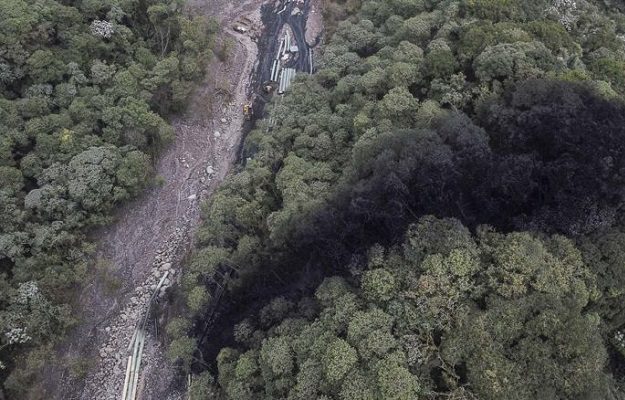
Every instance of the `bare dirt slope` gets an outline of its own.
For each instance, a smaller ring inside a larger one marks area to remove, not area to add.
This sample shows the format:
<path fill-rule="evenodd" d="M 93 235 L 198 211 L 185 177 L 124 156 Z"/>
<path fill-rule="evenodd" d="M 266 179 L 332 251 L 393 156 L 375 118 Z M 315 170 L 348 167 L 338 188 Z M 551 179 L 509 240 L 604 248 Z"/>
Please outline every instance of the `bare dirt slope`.
<path fill-rule="evenodd" d="M 110 285 L 94 276 L 93 281 L 82 290 L 78 302 L 82 307 L 79 325 L 60 354 L 61 363 L 45 378 L 46 399 L 117 399 L 121 397 L 127 358 L 127 347 L 138 319 L 145 308 L 152 290 L 165 271 L 169 271 L 168 287 L 178 278 L 181 260 L 189 251 L 199 220 L 199 206 L 215 189 L 225 177 L 235 160 L 243 122 L 242 106 L 250 97 L 249 81 L 257 56 L 257 47 L 249 36 L 234 32 L 230 27 L 242 16 L 258 21 L 262 0 L 245 0 L 235 4 L 221 0 L 191 0 L 187 6 L 193 15 L 200 14 L 217 17 L 223 28 L 220 40 L 232 38 L 235 43 L 226 62 L 215 61 L 208 66 L 206 78 L 193 95 L 187 112 L 172 121 L 176 135 L 175 142 L 161 155 L 155 172 L 165 180 L 164 185 L 150 190 L 139 199 L 120 210 L 116 216 L 116 223 L 96 234 L 98 246 L 97 256 L 122 286 L 111 293 Z M 174 372 L 163 357 L 163 350 L 153 336 L 148 336 L 145 347 L 138 399 L 163 399 L 166 392 L 177 398 L 170 388 Z M 75 375 L 86 366 L 90 367 L 84 381 Z"/>

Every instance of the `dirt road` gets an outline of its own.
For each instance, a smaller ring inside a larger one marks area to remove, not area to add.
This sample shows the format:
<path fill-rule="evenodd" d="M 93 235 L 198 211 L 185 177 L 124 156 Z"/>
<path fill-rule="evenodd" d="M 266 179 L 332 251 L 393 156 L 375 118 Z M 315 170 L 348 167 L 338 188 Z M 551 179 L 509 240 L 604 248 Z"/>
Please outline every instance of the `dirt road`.
<path fill-rule="evenodd" d="M 118 211 L 115 224 L 96 233 L 98 246 L 97 257 L 108 270 L 109 279 L 94 276 L 93 281 L 81 292 L 79 300 L 81 321 L 60 353 L 61 362 L 46 374 L 44 388 L 49 399 L 94 399 L 103 400 L 120 398 L 124 379 L 127 347 L 139 316 L 144 310 L 156 282 L 165 271 L 170 271 L 166 285 L 171 285 L 178 278 L 180 262 L 192 245 L 194 233 L 199 223 L 199 206 L 215 189 L 224 178 L 235 161 L 237 148 L 241 138 L 243 121 L 242 106 L 251 96 L 248 84 L 258 55 L 257 47 L 248 34 L 240 34 L 229 29 L 237 19 L 243 16 L 259 22 L 262 0 L 245 0 L 235 4 L 221 0 L 193 0 L 186 4 L 191 15 L 199 14 L 217 17 L 223 29 L 219 40 L 233 39 L 235 44 L 226 63 L 216 60 L 209 65 L 206 78 L 196 91 L 185 114 L 172 120 L 176 136 L 174 143 L 160 157 L 155 173 L 165 179 L 163 185 L 148 191 L 139 199 Z M 144 353 L 138 399 L 162 399 L 167 392 L 172 399 L 178 397 L 170 386 L 174 373 L 163 359 L 163 350 L 153 336 L 148 336 Z M 83 370 L 89 371 L 84 381 L 78 372 Z M 111 290 L 111 282 L 119 282 L 120 288 Z"/>

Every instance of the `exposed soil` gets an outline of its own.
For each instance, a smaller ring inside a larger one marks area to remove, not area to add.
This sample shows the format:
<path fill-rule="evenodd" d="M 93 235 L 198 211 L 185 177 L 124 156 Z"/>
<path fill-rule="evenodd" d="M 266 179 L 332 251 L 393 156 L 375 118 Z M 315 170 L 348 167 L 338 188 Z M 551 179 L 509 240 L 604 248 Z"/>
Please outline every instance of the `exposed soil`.
<path fill-rule="evenodd" d="M 235 345 L 233 338 L 233 326 L 245 318 L 253 316 L 272 299 L 278 296 L 296 299 L 309 294 L 316 288 L 323 278 L 319 268 L 306 269 L 300 273 L 296 273 L 283 280 L 277 280 L 272 277 L 260 277 L 253 283 L 235 292 L 226 292 L 224 296 L 217 296 L 220 300 L 207 308 L 200 323 L 196 325 L 193 334 L 198 340 L 198 355 L 202 361 L 193 365 L 194 372 L 200 372 L 208 369 L 216 373 L 216 356 L 221 348 Z M 288 62 L 283 66 L 294 68 L 301 74 L 310 74 L 310 57 L 314 57 L 312 50 L 321 42 L 324 27 L 320 8 L 321 0 L 295 0 L 297 1 L 269 3 L 264 4 L 261 11 L 264 30 L 258 41 L 260 50 L 258 65 L 253 84 L 258 90 L 255 105 L 256 115 L 262 115 L 263 107 L 269 96 L 261 94 L 261 84 L 269 79 L 273 63 L 286 31 L 290 34 L 293 41 L 299 47 L 299 55 L 293 60 Z M 220 293 L 221 284 L 213 284 L 208 289 Z M 306 39 L 307 34 L 315 39 L 310 42 Z M 311 14 L 314 9 L 319 18 Z"/>
<path fill-rule="evenodd" d="M 60 362 L 46 372 L 43 383 L 47 399 L 117 399 L 121 396 L 127 357 L 126 350 L 139 317 L 146 307 L 149 297 L 161 275 L 168 270 L 169 278 L 165 285 L 170 287 L 179 276 L 180 262 L 190 249 L 200 216 L 200 203 L 208 197 L 224 179 L 236 159 L 237 148 L 242 136 L 244 119 L 241 108 L 251 97 L 250 81 L 259 50 L 252 39 L 254 32 L 238 33 L 230 28 L 243 16 L 259 23 L 262 0 L 244 0 L 235 4 L 222 0 L 191 0 L 187 6 L 191 16 L 200 14 L 215 17 L 222 23 L 221 42 L 231 37 L 235 43 L 226 62 L 216 60 L 208 66 L 206 78 L 193 95 L 186 113 L 171 120 L 176 134 L 175 142 L 159 157 L 155 172 L 166 181 L 163 185 L 149 190 L 140 198 L 119 210 L 114 224 L 93 234 L 98 245 L 97 258 L 107 263 L 110 276 L 107 280 L 96 277 L 81 290 L 77 303 L 81 305 L 80 322 L 59 354 Z M 138 399 L 179 398 L 180 394 L 171 390 L 175 372 L 163 356 L 163 350 L 153 335 L 149 335 L 145 345 Z M 75 376 L 76 364 L 83 370 L 89 364 L 86 380 Z M 120 288 L 112 291 L 107 281 L 119 282 Z"/>
<path fill-rule="evenodd" d="M 305 39 L 307 43 L 311 48 L 318 44 L 322 36 L 324 28 L 322 10 L 322 4 L 321 0 L 310 0 L 310 10 L 308 14 L 306 27 L 305 34 Z"/>

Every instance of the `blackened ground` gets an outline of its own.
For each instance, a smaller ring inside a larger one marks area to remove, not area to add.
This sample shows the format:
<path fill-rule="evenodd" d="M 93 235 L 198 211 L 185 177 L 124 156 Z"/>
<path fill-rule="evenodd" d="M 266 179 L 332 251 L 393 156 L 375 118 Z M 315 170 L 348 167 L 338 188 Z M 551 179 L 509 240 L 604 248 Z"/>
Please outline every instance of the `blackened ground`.
<path fill-rule="evenodd" d="M 243 130 L 244 138 L 255 127 L 257 119 L 262 119 L 265 115 L 265 105 L 270 101 L 272 94 L 264 92 L 263 86 L 270 80 L 274 60 L 282 39 L 281 33 L 286 25 L 290 27 L 294 35 L 294 39 L 297 44 L 299 51 L 298 57 L 286 66 L 294 68 L 300 73 L 310 74 L 310 50 L 319 44 L 321 36 L 317 37 L 312 47 L 307 44 L 305 37 L 306 27 L 311 6 L 311 0 L 305 0 L 303 7 L 299 7 L 294 1 L 285 4 L 283 0 L 277 7 L 271 2 L 264 4 L 261 8 L 261 17 L 263 25 L 263 31 L 258 41 L 259 54 L 258 63 L 251 79 L 254 91 L 253 106 L 253 117 L 244 123 Z M 240 162 L 244 164 L 246 159 L 249 155 L 245 153 L 244 140 L 240 144 L 238 152 Z M 293 16 L 293 11 L 297 6 L 301 12 Z M 277 13 L 284 9 L 282 13 Z"/>
<path fill-rule="evenodd" d="M 248 279 L 245 288 L 228 296 L 237 301 L 226 301 L 221 305 L 210 342 L 205 342 L 202 350 L 208 362 L 212 362 L 219 349 L 233 344 L 232 327 L 244 318 L 252 316 L 272 298 L 294 292 L 306 294 L 326 275 L 343 274 L 355 255 L 362 254 L 373 244 L 393 245 L 401 240 L 408 226 L 426 214 L 456 218 L 472 229 L 484 223 L 502 231 L 525 230 L 563 234 L 574 237 L 617 224 L 622 226 L 625 202 L 625 105 L 606 100 L 583 85 L 556 81 L 532 80 L 519 84 L 502 99 L 488 106 L 471 122 L 467 116 L 454 114 L 442 121 L 430 135 L 412 130 L 392 132 L 372 144 L 371 155 L 361 164 L 354 163 L 352 176 L 323 207 L 293 219 L 284 235 L 290 242 L 277 249 L 262 249 L 267 256 L 253 279 Z"/>
<path fill-rule="evenodd" d="M 228 293 L 217 304 L 215 310 L 210 310 L 213 314 L 208 316 L 196 325 L 192 335 L 198 339 L 198 355 L 203 362 L 193 365 L 194 372 L 198 373 L 206 370 L 206 365 L 212 373 L 217 373 L 216 358 L 222 348 L 236 346 L 233 333 L 234 326 L 247 318 L 255 319 L 263 307 L 277 297 L 282 297 L 295 303 L 304 297 L 312 295 L 324 278 L 324 271 L 311 263 L 294 274 L 286 274 L 280 278 L 276 275 L 258 277 L 254 284 Z M 210 317 L 210 321 L 205 320 Z"/>
<path fill-rule="evenodd" d="M 296 62 L 287 66 L 295 68 L 300 72 L 310 73 L 309 62 L 308 45 L 305 39 L 305 31 L 310 9 L 310 0 L 305 0 L 303 8 L 300 8 L 301 13 L 292 16 L 293 11 L 296 6 L 296 2 L 289 2 L 285 10 L 280 14 L 276 13 L 284 8 L 284 4 L 281 1 L 279 8 L 274 8 L 271 3 L 265 4 L 261 9 L 262 22 L 263 22 L 265 29 L 258 43 L 259 44 L 260 54 L 258 68 L 256 72 L 256 83 L 260 89 L 261 84 L 270 80 L 272 66 L 281 41 L 280 33 L 286 24 L 292 29 L 299 51 L 299 55 Z"/>

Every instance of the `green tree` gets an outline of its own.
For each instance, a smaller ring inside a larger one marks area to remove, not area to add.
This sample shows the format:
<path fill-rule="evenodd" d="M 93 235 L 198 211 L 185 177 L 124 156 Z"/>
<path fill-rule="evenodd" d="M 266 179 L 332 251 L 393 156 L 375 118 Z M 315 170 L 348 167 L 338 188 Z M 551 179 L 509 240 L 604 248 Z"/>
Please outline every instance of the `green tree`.
<path fill-rule="evenodd" d="M 466 365 L 468 379 L 472 382 L 476 394 L 484 399 L 579 398 L 597 398 L 605 394 L 606 376 L 600 372 L 605 365 L 606 355 L 597 327 L 599 320 L 596 315 L 583 315 L 578 304 L 548 295 L 533 295 L 516 300 L 492 300 L 487 311 L 475 311 L 466 315 L 458 329 L 451 332 L 448 342 L 443 345 L 443 354 L 453 363 Z"/>
<path fill-rule="evenodd" d="M 510 78 L 517 80 L 539 77 L 546 71 L 554 70 L 557 66 L 555 59 L 551 53 L 542 43 L 538 42 L 527 43 L 525 42 L 518 42 L 511 44 L 501 44 L 488 47 L 476 58 L 473 66 L 479 79 L 487 82 L 496 79 L 502 80 Z"/>
<path fill-rule="evenodd" d="M 341 339 L 337 339 L 331 343 L 330 343 L 323 358 L 323 368 L 326 379 L 332 384 L 336 384 L 342 381 L 350 369 L 354 367 L 358 359 L 356 350 L 350 346 L 347 342 Z"/>

